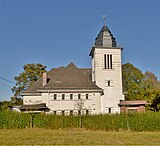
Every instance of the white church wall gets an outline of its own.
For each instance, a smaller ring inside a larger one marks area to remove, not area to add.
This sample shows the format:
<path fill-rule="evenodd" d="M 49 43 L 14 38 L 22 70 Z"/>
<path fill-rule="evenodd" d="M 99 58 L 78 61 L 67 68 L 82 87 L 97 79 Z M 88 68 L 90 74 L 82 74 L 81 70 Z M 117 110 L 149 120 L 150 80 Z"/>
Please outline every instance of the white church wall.
<path fill-rule="evenodd" d="M 107 47 L 109 48 L 95 48 L 94 53 L 94 62 L 92 62 L 92 66 L 94 66 L 94 73 L 95 79 L 97 86 L 98 86 L 104 90 L 104 94 L 101 99 L 101 107 L 102 113 L 110 113 L 108 112 L 115 113 L 119 113 L 120 111 L 118 104 L 119 104 L 120 100 L 123 100 L 122 89 L 122 82 L 121 63 L 121 49 L 119 48 L 111 48 Z M 104 54 L 107 54 L 112 55 L 112 69 L 105 69 L 104 56 Z"/>
<path fill-rule="evenodd" d="M 44 102 L 42 98 L 42 96 L 23 96 L 23 105 L 30 105 L 35 104 L 39 104 Z"/>
<path fill-rule="evenodd" d="M 87 109 L 90 114 L 96 114 L 100 113 L 101 106 L 100 97 L 100 93 L 67 93 L 50 93 L 50 96 L 49 107 L 51 110 L 51 112 L 57 111 L 55 112 L 60 114 L 63 110 L 65 113 L 65 114 L 69 114 L 69 112 L 73 111 L 73 113 L 77 114 L 79 110 L 82 110 L 85 115 L 85 113 Z M 51 97 L 55 95 L 53 94 L 56 94 L 57 98 L 55 99 Z M 62 101 L 62 94 L 66 95 L 65 96 L 65 97 Z M 69 98 L 71 98 L 70 95 L 72 94 L 72 99 Z M 81 96 L 79 97 L 78 98 L 78 94 Z M 87 98 L 86 100 L 86 96 L 87 94 Z"/>
<path fill-rule="evenodd" d="M 52 93 L 46 92 L 48 93 L 42 93 L 42 96 L 24 96 L 23 99 L 23 104 L 26 105 L 38 104 L 42 103 L 46 103 L 46 106 L 50 109 L 49 113 L 53 113 L 55 112 L 60 115 L 62 114 L 62 111 L 64 111 L 66 115 L 70 114 L 71 111 L 73 111 L 73 114 L 78 114 L 78 112 L 80 109 L 82 110 L 82 114 L 86 114 L 86 112 L 87 110 L 89 114 L 97 114 L 101 113 L 101 97 L 100 93 L 64 93 Z M 62 95 L 64 95 L 64 99 L 61 98 L 63 98 Z M 71 94 L 72 94 L 72 100 L 71 98 Z M 80 103 L 82 107 L 80 108 Z M 56 100 L 55 97 L 54 97 L 56 94 Z M 80 98 L 79 96 L 80 94 Z"/>

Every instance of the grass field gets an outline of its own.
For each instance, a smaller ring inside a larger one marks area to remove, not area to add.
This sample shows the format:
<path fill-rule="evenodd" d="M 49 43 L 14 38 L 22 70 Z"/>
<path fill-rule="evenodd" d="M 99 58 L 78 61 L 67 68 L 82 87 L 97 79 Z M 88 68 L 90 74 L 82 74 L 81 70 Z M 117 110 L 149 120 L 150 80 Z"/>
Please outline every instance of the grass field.
<path fill-rule="evenodd" d="M 138 132 L 124 131 L 118 132 L 98 131 L 94 131 L 82 129 L 62 130 L 39 129 L 38 129 L 4 129 L 0 130 L 0 145 L 55 145 L 53 144 L 60 145 L 111 145 L 159 145 L 160 143 L 160 132 Z"/>

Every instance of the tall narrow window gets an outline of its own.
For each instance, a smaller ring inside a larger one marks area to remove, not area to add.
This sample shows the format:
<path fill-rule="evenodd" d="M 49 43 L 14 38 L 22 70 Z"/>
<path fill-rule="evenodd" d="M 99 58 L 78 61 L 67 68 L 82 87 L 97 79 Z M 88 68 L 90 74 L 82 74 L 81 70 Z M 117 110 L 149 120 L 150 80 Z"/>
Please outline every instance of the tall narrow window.
<path fill-rule="evenodd" d="M 57 94 L 54 94 L 54 100 L 58 99 L 57 98 Z"/>
<path fill-rule="evenodd" d="M 73 94 L 70 94 L 70 99 L 73 99 Z"/>
<path fill-rule="evenodd" d="M 108 81 L 108 86 L 112 86 L 109 84 L 112 82 Z"/>
<path fill-rule="evenodd" d="M 88 99 L 88 94 L 86 94 L 86 99 Z"/>
<path fill-rule="evenodd" d="M 110 55 L 110 69 L 112 69 L 112 55 Z"/>
<path fill-rule="evenodd" d="M 65 98 L 65 94 L 62 94 L 62 100 L 66 99 Z"/>
<path fill-rule="evenodd" d="M 111 108 L 107 109 L 110 111 L 107 112 L 111 113 Z"/>
<path fill-rule="evenodd" d="M 109 54 L 107 54 L 107 68 L 110 69 L 110 64 L 109 61 L 110 63 L 109 58 Z"/>
<path fill-rule="evenodd" d="M 81 94 L 78 94 L 78 99 L 81 99 Z"/>
<path fill-rule="evenodd" d="M 104 69 L 112 69 L 112 55 L 108 54 L 104 54 Z"/>
<path fill-rule="evenodd" d="M 107 69 L 107 67 L 106 60 L 107 62 L 106 58 L 106 54 L 104 54 L 104 68 Z"/>

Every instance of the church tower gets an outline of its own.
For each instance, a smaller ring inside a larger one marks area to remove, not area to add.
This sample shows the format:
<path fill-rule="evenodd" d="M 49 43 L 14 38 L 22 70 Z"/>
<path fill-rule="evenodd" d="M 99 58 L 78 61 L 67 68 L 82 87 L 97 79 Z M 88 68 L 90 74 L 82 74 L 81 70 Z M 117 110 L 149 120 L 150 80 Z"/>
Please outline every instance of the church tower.
<path fill-rule="evenodd" d="M 92 57 L 92 81 L 98 86 L 103 89 L 104 94 L 101 97 L 101 109 L 103 114 L 108 113 L 120 113 L 120 108 L 118 105 L 120 102 L 120 100 L 124 100 L 124 96 L 122 92 L 122 79 L 121 60 L 121 52 L 123 48 L 117 47 L 117 45 L 116 41 L 111 32 L 106 25 L 105 23 L 95 40 L 94 46 L 92 47 L 89 55 Z"/>

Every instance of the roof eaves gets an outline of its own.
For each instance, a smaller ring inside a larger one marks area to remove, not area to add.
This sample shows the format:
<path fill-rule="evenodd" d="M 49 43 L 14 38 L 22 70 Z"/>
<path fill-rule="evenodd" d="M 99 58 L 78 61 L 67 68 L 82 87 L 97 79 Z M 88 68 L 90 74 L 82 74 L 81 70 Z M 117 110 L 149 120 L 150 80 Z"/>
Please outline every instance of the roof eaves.
<path fill-rule="evenodd" d="M 19 95 L 24 96 L 40 96 L 43 95 L 39 92 L 23 92 Z"/>
<path fill-rule="evenodd" d="M 46 90 L 48 89 L 43 90 L 45 89 L 38 90 L 36 91 L 43 93 L 53 92 L 57 92 L 61 93 L 64 92 L 62 93 L 67 92 L 67 93 L 74 92 L 103 92 L 103 90 L 101 88 L 97 89 L 60 89 L 56 88 L 58 89 L 50 89 Z"/>

